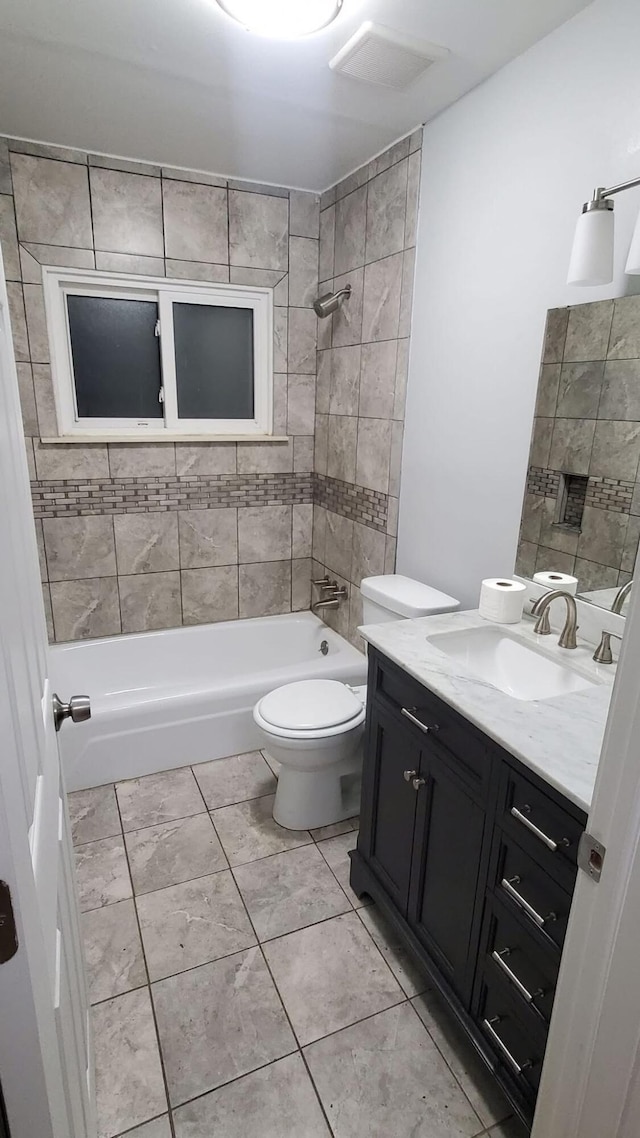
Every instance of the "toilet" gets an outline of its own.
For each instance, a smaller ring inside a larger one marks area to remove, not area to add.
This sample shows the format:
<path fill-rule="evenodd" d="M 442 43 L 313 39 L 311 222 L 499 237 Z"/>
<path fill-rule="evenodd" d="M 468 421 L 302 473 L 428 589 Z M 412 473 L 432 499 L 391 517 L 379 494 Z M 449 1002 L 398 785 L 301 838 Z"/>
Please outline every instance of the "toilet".
<path fill-rule="evenodd" d="M 317 679 L 289 683 L 268 693 L 254 706 L 253 717 L 262 735 L 264 748 L 281 764 L 273 811 L 274 820 L 285 828 L 299 830 L 312 829 L 334 824 L 359 812 L 363 736 L 366 713 L 366 686 L 352 686 L 337 680 Z M 375 624 L 443 613 L 457 609 L 460 602 L 443 592 L 399 574 L 390 574 L 363 579 L 360 588 L 363 601 L 363 624 Z"/>

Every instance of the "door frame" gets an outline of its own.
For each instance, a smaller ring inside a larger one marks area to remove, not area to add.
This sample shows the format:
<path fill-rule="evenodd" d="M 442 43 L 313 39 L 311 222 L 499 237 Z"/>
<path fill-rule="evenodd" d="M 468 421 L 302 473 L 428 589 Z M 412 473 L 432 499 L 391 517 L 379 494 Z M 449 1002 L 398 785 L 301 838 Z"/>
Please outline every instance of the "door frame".
<path fill-rule="evenodd" d="M 632 593 L 587 830 L 607 848 L 600 883 L 579 871 L 563 954 L 532 1138 L 637 1138 L 640 1113 L 640 988 L 637 965 L 640 934 L 640 672 L 640 587 Z"/>

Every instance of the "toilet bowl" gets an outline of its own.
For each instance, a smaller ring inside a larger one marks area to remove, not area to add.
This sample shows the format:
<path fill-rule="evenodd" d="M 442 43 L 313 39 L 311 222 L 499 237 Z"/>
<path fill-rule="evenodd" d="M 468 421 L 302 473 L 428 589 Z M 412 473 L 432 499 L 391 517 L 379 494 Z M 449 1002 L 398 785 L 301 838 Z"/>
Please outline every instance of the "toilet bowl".
<path fill-rule="evenodd" d="M 281 764 L 273 811 L 274 820 L 287 829 L 313 829 L 333 824 L 357 814 L 359 810 L 363 736 L 366 713 L 366 686 L 352 687 L 337 680 L 308 680 L 285 685 L 267 694 L 254 706 L 253 717 L 262 735 L 265 749 Z M 364 579 L 361 584 L 364 624 L 382 623 L 451 611 L 460 607 L 457 600 L 431 587 L 397 574 Z"/>

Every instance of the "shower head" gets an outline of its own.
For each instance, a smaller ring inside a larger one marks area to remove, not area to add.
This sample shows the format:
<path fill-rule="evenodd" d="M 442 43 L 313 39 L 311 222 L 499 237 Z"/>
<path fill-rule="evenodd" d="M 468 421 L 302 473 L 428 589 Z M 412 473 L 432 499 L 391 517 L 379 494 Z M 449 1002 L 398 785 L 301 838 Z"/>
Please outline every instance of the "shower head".
<path fill-rule="evenodd" d="M 313 307 L 318 317 L 323 319 L 336 312 L 346 298 L 347 300 L 351 294 L 352 286 L 348 283 L 344 288 L 333 293 L 326 293 L 315 301 Z"/>

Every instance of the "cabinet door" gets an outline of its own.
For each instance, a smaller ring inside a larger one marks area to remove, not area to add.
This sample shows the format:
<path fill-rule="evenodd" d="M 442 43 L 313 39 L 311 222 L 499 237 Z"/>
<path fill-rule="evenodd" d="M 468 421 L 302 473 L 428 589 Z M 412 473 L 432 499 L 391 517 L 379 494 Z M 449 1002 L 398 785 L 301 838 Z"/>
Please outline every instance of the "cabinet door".
<path fill-rule="evenodd" d="M 485 856 L 484 848 L 485 812 L 465 787 L 431 749 L 423 748 L 423 777 L 426 781 L 419 791 L 415 838 L 415 849 L 408 917 L 410 924 L 456 992 L 466 1001 L 471 989 L 473 961 L 475 957 L 477 894 Z"/>
<path fill-rule="evenodd" d="M 420 773 L 421 747 L 413 741 L 400 718 L 374 702 L 369 714 L 362 792 L 361 823 L 358 847 L 403 915 L 407 912 L 415 819 L 418 796 L 411 780 L 405 779 L 405 772 Z"/>

